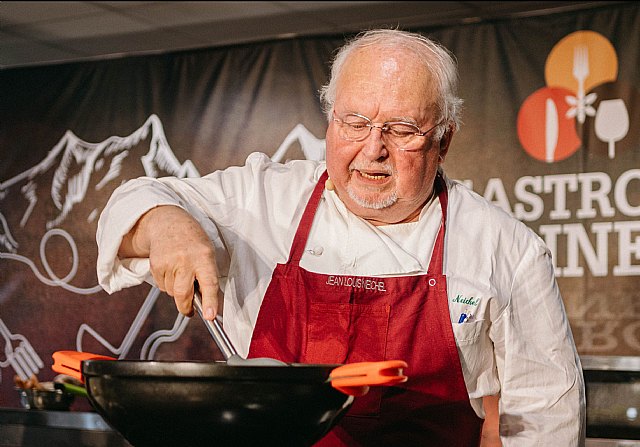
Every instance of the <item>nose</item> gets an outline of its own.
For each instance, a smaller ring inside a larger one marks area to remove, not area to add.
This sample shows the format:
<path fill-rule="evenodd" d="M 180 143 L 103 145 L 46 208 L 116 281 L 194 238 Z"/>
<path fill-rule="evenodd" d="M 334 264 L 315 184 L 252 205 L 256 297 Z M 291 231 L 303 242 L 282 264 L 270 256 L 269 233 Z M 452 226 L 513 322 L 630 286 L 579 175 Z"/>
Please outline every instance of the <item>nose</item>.
<path fill-rule="evenodd" d="M 363 142 L 362 154 L 373 160 L 384 158 L 388 155 L 388 151 L 384 142 L 383 126 L 371 125 L 369 130 L 369 134 Z"/>

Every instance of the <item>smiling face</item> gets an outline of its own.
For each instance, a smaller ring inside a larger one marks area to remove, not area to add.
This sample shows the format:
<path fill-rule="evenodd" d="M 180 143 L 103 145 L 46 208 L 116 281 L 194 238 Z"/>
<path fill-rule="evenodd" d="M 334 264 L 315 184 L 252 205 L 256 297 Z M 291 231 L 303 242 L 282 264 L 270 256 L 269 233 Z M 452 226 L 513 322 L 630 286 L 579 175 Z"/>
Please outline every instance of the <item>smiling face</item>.
<path fill-rule="evenodd" d="M 421 209 L 430 196 L 438 166 L 446 154 L 452 133 L 447 131 L 441 141 L 433 141 L 430 133 L 422 137 L 423 145 L 418 151 L 401 151 L 387 146 L 378 128 L 371 129 L 370 134 L 362 141 L 346 141 L 339 136 L 339 124 L 331 120 L 327 132 L 327 170 L 337 193 L 350 211 L 376 225 L 381 225 L 414 221 L 418 219 Z M 356 51 L 345 63 L 342 75 L 338 80 L 334 108 L 335 116 L 341 117 L 348 113 L 356 113 L 368 117 L 377 126 L 389 121 L 410 121 L 424 131 L 438 123 L 434 105 L 436 91 L 424 66 L 417 62 L 414 52 L 375 47 L 366 47 Z"/>

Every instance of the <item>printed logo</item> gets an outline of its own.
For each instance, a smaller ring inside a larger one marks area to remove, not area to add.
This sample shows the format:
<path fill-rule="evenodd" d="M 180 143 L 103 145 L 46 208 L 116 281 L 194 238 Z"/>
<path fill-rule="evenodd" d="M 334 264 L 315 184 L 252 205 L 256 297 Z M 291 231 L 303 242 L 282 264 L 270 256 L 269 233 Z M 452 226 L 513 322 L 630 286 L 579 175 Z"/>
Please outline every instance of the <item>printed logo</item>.
<path fill-rule="evenodd" d="M 608 84 L 618 80 L 618 58 L 613 45 L 601 34 L 591 31 L 579 31 L 570 34 L 559 41 L 550 52 L 545 63 L 545 86 L 531 94 L 522 104 L 517 117 L 517 133 L 521 145 L 531 157 L 549 163 L 561 161 L 574 154 L 591 137 L 588 131 L 592 126 L 596 138 L 603 143 L 608 157 L 614 159 L 616 152 L 616 143 L 625 138 L 629 131 L 629 114 L 624 98 L 610 97 L 612 89 L 617 96 L 626 90 L 612 87 Z M 609 85 L 599 93 L 596 87 Z"/>

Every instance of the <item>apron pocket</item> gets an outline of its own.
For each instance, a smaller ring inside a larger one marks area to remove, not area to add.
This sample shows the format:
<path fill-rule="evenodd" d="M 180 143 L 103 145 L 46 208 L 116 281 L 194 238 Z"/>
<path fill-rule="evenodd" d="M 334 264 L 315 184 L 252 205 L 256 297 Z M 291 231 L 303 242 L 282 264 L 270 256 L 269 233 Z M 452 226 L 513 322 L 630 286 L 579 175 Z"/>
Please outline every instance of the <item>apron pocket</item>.
<path fill-rule="evenodd" d="M 307 332 L 307 345 L 303 360 L 306 363 L 324 364 L 364 362 L 385 360 L 390 309 L 388 305 L 372 305 L 336 303 L 310 303 Z M 372 387 L 366 395 L 356 398 L 353 405 L 348 414 L 352 416 L 375 416 L 379 413 L 382 394 L 382 387 Z"/>
<path fill-rule="evenodd" d="M 340 304 L 310 303 L 309 316 L 307 330 L 307 344 L 303 359 L 303 363 L 322 364 L 346 363 L 349 343 L 349 319 L 350 313 L 349 304 Z"/>

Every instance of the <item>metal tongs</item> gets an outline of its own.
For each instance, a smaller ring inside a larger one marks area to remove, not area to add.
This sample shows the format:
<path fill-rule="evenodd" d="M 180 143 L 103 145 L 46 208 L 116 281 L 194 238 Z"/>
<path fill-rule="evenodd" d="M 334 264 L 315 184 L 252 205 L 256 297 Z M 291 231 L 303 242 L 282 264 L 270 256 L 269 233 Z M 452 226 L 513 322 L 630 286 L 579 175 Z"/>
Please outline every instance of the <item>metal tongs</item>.
<path fill-rule="evenodd" d="M 201 295 L 196 285 L 193 300 L 193 304 L 198 314 L 201 318 L 214 341 L 220 350 L 227 363 L 233 366 L 288 366 L 287 363 L 271 358 L 262 358 L 244 359 L 238 353 L 230 339 L 224 330 L 222 325 L 220 316 L 216 316 L 214 320 L 208 320 L 204 318 L 202 304 Z"/>

